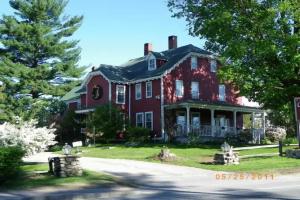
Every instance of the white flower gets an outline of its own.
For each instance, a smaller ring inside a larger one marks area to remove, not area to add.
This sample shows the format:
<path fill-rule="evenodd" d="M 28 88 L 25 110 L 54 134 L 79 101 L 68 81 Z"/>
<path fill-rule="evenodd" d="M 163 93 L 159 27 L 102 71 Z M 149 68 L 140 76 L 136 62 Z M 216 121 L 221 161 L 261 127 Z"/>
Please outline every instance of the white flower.
<path fill-rule="evenodd" d="M 0 126 L 0 146 L 15 146 L 17 145 L 22 147 L 27 153 L 27 155 L 31 155 L 35 153 L 40 152 L 46 149 L 49 145 L 53 145 L 57 143 L 55 140 L 55 129 L 50 129 L 46 127 L 36 127 L 37 122 L 33 120 L 32 121 L 26 122 L 25 122 L 19 127 L 15 125 L 9 123 L 5 123 L 1 125 Z"/>

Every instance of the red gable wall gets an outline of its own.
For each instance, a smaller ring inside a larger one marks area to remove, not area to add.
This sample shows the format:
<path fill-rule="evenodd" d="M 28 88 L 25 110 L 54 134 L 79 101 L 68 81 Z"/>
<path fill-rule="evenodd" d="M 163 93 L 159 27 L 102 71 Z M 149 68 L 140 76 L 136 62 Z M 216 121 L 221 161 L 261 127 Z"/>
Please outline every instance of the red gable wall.
<path fill-rule="evenodd" d="M 164 77 L 164 94 L 165 96 L 164 100 L 165 104 L 168 104 L 178 102 L 184 100 L 192 99 L 191 96 L 191 82 L 194 81 L 200 82 L 199 91 L 200 89 L 200 97 L 199 95 L 200 100 L 205 101 L 211 102 L 218 101 L 219 87 L 219 82 L 215 72 L 210 72 L 210 64 L 208 58 L 198 58 L 198 68 L 193 70 L 191 68 L 191 59 L 190 57 L 169 73 Z M 225 84 L 226 90 L 225 89 L 226 95 L 226 100 L 225 102 L 233 104 L 239 104 L 238 96 L 235 92 L 233 88 L 229 84 Z M 183 80 L 184 88 L 184 96 L 180 98 L 176 97 L 175 93 L 176 87 L 176 80 Z"/>
<path fill-rule="evenodd" d="M 108 103 L 109 99 L 109 85 L 108 81 L 104 79 L 104 77 L 100 75 L 95 75 L 97 76 L 93 76 L 89 82 L 87 84 L 87 107 L 90 107 L 103 104 Z M 94 100 L 92 97 L 92 90 L 94 86 L 99 85 L 100 85 L 103 89 L 103 94 L 102 98 L 98 99 L 99 100 Z"/>

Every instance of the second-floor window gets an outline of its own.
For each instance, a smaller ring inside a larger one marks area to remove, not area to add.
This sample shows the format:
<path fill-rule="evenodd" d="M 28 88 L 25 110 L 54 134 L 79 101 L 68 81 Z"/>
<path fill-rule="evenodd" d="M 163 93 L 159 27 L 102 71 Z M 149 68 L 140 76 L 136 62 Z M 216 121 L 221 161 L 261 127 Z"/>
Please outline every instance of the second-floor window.
<path fill-rule="evenodd" d="M 148 82 L 146 82 L 146 98 L 151 98 L 152 96 L 152 82 L 150 81 Z"/>
<path fill-rule="evenodd" d="M 196 56 L 192 56 L 191 59 L 191 69 L 196 69 L 198 65 L 197 57 Z"/>
<path fill-rule="evenodd" d="M 225 86 L 226 85 L 222 84 L 220 85 L 219 86 L 219 100 L 221 101 L 225 101 L 226 96 L 225 91 Z"/>
<path fill-rule="evenodd" d="M 191 82 L 191 89 L 192 99 L 199 99 L 199 82 Z"/>
<path fill-rule="evenodd" d="M 125 104 L 125 86 L 123 85 L 117 85 L 116 88 L 116 103 L 119 104 Z"/>
<path fill-rule="evenodd" d="M 176 96 L 178 97 L 182 97 L 184 95 L 184 91 L 183 82 L 182 80 L 176 80 Z"/>
<path fill-rule="evenodd" d="M 217 61 L 215 60 L 210 60 L 210 68 L 211 72 L 216 72 L 217 70 Z"/>
<path fill-rule="evenodd" d="M 137 84 L 135 86 L 135 99 L 138 100 L 142 98 L 141 87 L 141 83 Z"/>

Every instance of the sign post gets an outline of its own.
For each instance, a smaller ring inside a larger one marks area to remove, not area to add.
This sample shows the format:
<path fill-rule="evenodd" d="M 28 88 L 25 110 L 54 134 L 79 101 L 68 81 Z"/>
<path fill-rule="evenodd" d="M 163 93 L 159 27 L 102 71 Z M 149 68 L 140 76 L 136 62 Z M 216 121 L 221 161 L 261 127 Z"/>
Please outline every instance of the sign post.
<path fill-rule="evenodd" d="M 299 146 L 300 148 L 300 97 L 296 97 L 294 100 L 295 111 L 295 115 L 297 130 L 297 135 Z"/>

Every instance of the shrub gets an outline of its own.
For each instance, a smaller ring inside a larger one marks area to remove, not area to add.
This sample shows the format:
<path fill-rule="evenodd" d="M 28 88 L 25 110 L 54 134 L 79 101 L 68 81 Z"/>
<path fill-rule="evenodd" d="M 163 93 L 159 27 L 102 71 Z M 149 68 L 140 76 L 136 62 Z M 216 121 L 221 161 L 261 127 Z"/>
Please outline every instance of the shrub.
<path fill-rule="evenodd" d="M 130 142 L 131 141 L 144 142 L 149 140 L 150 136 L 150 130 L 146 128 L 140 127 L 130 127 L 127 131 L 127 136 Z"/>
<path fill-rule="evenodd" d="M 272 140 L 271 142 L 267 137 L 261 140 L 261 144 L 266 145 L 272 144 Z"/>
<path fill-rule="evenodd" d="M 285 129 L 278 127 L 271 127 L 266 129 L 266 133 L 265 134 L 268 139 L 272 142 L 276 142 L 282 139 L 285 139 L 286 135 L 286 133 Z"/>
<path fill-rule="evenodd" d="M 22 157 L 23 157 L 25 152 L 19 147 L 0 147 L 0 183 L 2 183 L 17 174 L 22 161 Z"/>
<path fill-rule="evenodd" d="M 201 136 L 193 134 L 194 133 L 188 133 L 187 144 L 190 145 L 196 145 L 201 144 Z"/>
<path fill-rule="evenodd" d="M 47 127 L 43 127 L 37 128 L 36 126 L 37 122 L 35 121 L 31 121 L 29 122 L 25 122 L 21 125 L 19 127 L 15 125 L 9 123 L 5 123 L 2 125 L 0 125 L 0 146 L 8 147 L 11 146 L 19 146 L 24 150 L 25 150 L 27 155 L 31 155 L 35 153 L 40 152 L 43 150 L 47 149 L 48 146 L 53 145 L 57 142 L 53 140 L 56 138 L 54 133 L 55 129 L 48 129 Z"/>
<path fill-rule="evenodd" d="M 62 146 L 56 144 L 56 145 L 51 146 L 49 149 L 50 152 L 54 152 L 62 150 Z"/>
<path fill-rule="evenodd" d="M 230 133 L 226 133 L 224 138 L 227 143 L 231 145 L 235 145 L 240 143 L 240 141 L 237 134 Z"/>
<path fill-rule="evenodd" d="M 251 140 L 252 142 L 253 136 L 250 129 L 245 129 L 243 130 L 238 134 L 239 142 L 243 144 L 248 144 Z"/>
<path fill-rule="evenodd" d="M 291 138 L 285 138 L 287 139 L 283 140 L 283 144 L 287 145 L 294 144 L 298 144 L 298 139 L 295 137 Z"/>

